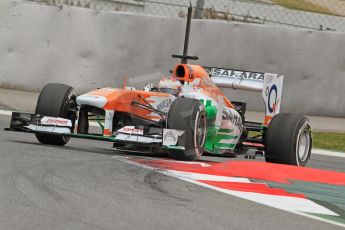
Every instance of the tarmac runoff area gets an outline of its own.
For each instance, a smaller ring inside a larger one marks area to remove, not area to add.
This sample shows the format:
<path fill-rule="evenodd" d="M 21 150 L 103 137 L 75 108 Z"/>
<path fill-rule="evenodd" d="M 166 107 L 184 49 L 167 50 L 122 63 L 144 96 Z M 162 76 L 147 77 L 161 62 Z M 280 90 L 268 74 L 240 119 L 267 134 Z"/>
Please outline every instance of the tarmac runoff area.
<path fill-rule="evenodd" d="M 4 208 L 0 210 L 0 224 L 5 229 L 115 229 L 200 229 L 246 229 L 250 228 L 261 229 L 343 229 L 345 225 L 345 158 L 339 153 L 331 153 L 314 150 L 308 167 L 302 168 L 264 163 L 262 157 L 252 161 L 241 158 L 233 158 L 205 156 L 198 162 L 177 162 L 162 156 L 143 154 L 123 153 L 112 150 L 110 144 L 101 142 L 84 140 L 71 140 L 66 147 L 58 147 L 39 144 L 33 135 L 28 134 L 0 131 L 0 203 Z M 25 106 L 32 109 L 18 109 L 24 96 L 18 94 L 18 100 L 14 103 L 2 104 L 0 119 L 0 130 L 9 125 L 11 110 L 33 111 L 38 94 L 30 99 L 27 95 Z M 0 98 L 11 99 L 10 95 L 3 97 L 0 92 Z"/>

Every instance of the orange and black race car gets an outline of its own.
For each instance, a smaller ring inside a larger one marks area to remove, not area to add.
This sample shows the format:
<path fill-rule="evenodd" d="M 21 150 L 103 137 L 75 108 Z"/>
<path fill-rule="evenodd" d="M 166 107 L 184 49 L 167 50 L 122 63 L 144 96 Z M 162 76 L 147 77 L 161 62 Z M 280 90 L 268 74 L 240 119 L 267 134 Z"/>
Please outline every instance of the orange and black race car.
<path fill-rule="evenodd" d="M 34 114 L 13 112 L 10 127 L 6 130 L 34 133 L 41 143 L 64 146 L 70 138 L 81 138 L 113 142 L 115 149 L 141 151 L 145 148 L 151 152 L 166 151 L 173 158 L 179 160 L 195 160 L 201 157 L 203 153 L 232 155 L 241 154 L 254 158 L 256 154 L 263 155 L 268 162 L 305 166 L 310 157 L 312 145 L 310 121 L 303 115 L 279 113 L 283 86 L 283 77 L 276 74 L 241 71 L 187 64 L 188 59 L 198 59 L 187 55 L 192 8 L 189 6 L 184 49 L 183 55 L 172 55 L 181 59 L 181 64 L 176 65 L 171 77 L 162 79 L 156 88 L 153 84 L 147 84 L 142 91 L 125 85 L 121 88 L 102 88 L 81 95 L 77 97 L 72 87 L 62 84 L 51 83 L 45 86 L 41 91 Z M 232 101 L 225 96 L 220 88 L 228 88 L 254 91 L 261 93 L 265 103 L 266 116 L 261 124 L 245 120 L 246 103 Z M 102 133 L 95 134 L 89 126 L 97 121 Z"/>

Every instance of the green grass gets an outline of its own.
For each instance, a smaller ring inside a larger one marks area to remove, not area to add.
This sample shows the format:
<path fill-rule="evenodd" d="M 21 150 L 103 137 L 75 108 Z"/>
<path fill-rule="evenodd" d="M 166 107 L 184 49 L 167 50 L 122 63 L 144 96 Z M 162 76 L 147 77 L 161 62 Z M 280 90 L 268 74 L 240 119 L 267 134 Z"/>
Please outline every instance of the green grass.
<path fill-rule="evenodd" d="M 326 7 L 304 0 L 273 0 L 271 1 L 281 6 L 291 9 L 297 10 L 306 11 L 324 14 L 333 15 L 338 15 Z"/>
<path fill-rule="evenodd" d="M 316 148 L 336 151 L 345 152 L 345 133 L 325 132 L 313 132 L 313 147 Z"/>

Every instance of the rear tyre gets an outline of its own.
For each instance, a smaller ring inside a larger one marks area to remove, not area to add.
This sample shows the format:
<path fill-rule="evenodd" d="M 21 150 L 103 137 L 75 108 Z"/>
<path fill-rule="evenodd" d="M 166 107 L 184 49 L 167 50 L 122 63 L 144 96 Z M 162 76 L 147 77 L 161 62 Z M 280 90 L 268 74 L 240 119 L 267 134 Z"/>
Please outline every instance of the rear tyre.
<path fill-rule="evenodd" d="M 272 119 L 265 135 L 265 158 L 267 162 L 293 165 L 300 166 L 305 166 L 310 158 L 312 146 L 312 138 L 310 122 L 306 116 L 297 114 L 278 114 Z"/>
<path fill-rule="evenodd" d="M 167 117 L 167 124 L 169 129 L 181 130 L 186 131 L 178 138 L 177 145 L 179 146 L 183 146 L 186 150 L 174 149 L 169 149 L 168 153 L 173 159 L 187 161 L 192 161 L 197 159 L 201 157 L 203 153 L 206 136 L 206 115 L 204 106 L 199 100 L 187 98 L 177 98 L 172 104 L 169 110 Z"/>
<path fill-rule="evenodd" d="M 35 113 L 45 116 L 58 117 L 64 118 L 72 120 L 72 131 L 74 128 L 74 122 L 75 122 L 77 106 L 76 101 L 76 97 L 73 88 L 67 85 L 54 83 L 48 83 L 42 90 L 39 96 L 36 107 Z M 43 134 L 35 134 L 39 142 L 46 144 L 62 146 L 68 143 L 69 137 L 59 135 Z"/>

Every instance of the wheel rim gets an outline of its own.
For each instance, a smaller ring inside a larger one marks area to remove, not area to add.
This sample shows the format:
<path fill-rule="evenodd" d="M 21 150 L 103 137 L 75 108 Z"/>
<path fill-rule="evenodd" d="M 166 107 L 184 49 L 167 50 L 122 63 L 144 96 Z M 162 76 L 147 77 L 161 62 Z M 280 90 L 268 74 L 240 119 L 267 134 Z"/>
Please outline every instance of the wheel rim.
<path fill-rule="evenodd" d="M 198 123 L 197 134 L 197 142 L 200 147 L 203 147 L 205 140 L 205 135 L 206 123 L 205 116 L 202 114 L 200 117 L 200 119 Z"/>
<path fill-rule="evenodd" d="M 304 162 L 307 160 L 310 150 L 311 141 L 310 130 L 310 126 L 308 122 L 306 122 L 301 128 L 299 131 L 296 148 L 297 155 L 300 162 Z"/>
<path fill-rule="evenodd" d="M 203 147 L 205 142 L 206 136 L 206 123 L 205 114 L 202 113 L 199 117 L 199 113 L 198 111 L 197 118 L 198 118 L 195 124 L 195 132 L 194 136 L 195 150 L 197 154 L 197 158 L 200 158 L 203 152 Z"/>

